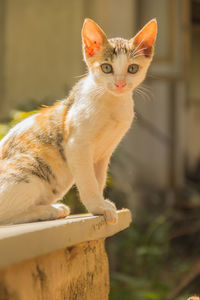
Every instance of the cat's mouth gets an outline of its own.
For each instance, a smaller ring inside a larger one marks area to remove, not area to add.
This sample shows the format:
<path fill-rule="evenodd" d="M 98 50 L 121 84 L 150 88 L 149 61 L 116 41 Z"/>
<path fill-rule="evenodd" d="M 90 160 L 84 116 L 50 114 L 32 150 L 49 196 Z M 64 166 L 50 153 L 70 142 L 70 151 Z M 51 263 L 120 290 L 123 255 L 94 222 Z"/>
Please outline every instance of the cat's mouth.
<path fill-rule="evenodd" d="M 109 90 L 111 91 L 111 92 L 116 95 L 120 95 L 124 93 L 126 93 L 131 89 L 127 87 L 118 88 L 120 87 L 115 87 Z"/>
<path fill-rule="evenodd" d="M 118 93 L 120 93 L 120 94 L 125 92 L 126 91 L 128 90 L 124 87 L 120 88 L 121 87 L 118 87 L 114 90 Z"/>
<path fill-rule="evenodd" d="M 132 87 L 130 84 L 127 84 L 123 86 L 115 86 L 117 85 L 113 83 L 108 85 L 107 86 L 107 90 L 111 93 L 116 96 L 119 96 L 126 93 L 131 91 Z"/>

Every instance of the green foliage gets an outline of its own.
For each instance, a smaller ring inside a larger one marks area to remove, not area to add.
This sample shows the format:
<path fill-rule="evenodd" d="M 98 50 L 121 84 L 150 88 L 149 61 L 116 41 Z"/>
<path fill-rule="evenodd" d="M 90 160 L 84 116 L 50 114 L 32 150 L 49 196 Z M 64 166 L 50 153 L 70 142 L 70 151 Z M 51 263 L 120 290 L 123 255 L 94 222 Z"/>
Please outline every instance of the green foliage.
<path fill-rule="evenodd" d="M 9 125 L 10 124 L 6 124 L 0 123 L 0 139 L 1 139 L 5 136 L 3 135 L 7 135 L 6 134 L 10 128 Z"/>
<path fill-rule="evenodd" d="M 76 214 L 87 213 L 87 211 L 84 206 L 80 200 L 78 196 L 78 192 L 75 186 L 73 187 L 72 187 L 68 193 L 67 193 L 62 201 L 64 203 L 70 207 L 70 210 L 71 214 Z"/>
<path fill-rule="evenodd" d="M 138 225 L 131 225 L 129 229 L 119 234 L 116 239 L 114 238 L 109 248 L 110 253 L 110 257 L 114 257 L 117 262 L 115 269 L 118 271 L 111 273 L 111 292 L 110 299 L 116 300 L 120 299 L 155 300 L 160 300 L 164 298 L 169 290 L 169 286 L 160 275 L 160 266 L 166 258 L 168 254 L 169 246 L 167 236 L 169 229 L 169 224 L 166 217 L 162 216 L 158 216 L 151 224 L 146 223 Z"/>
<path fill-rule="evenodd" d="M 137 218 L 129 228 L 111 239 L 107 241 L 107 245 L 111 269 L 111 285 L 110 300 L 119 300 L 124 299 L 129 300 L 161 300 L 166 299 L 170 292 L 176 288 L 176 285 L 180 283 L 182 277 L 187 277 L 190 272 L 193 259 L 185 253 L 184 244 L 178 245 L 179 252 L 181 248 L 181 255 L 177 255 L 176 248 L 174 249 L 169 237 L 174 228 L 172 222 L 175 211 L 165 211 L 150 218 L 151 212 L 145 208 L 142 214 L 137 213 Z M 180 300 L 185 300 L 195 292 L 199 293 L 198 282 L 197 287 L 189 285 L 179 296 L 173 299 Z"/>

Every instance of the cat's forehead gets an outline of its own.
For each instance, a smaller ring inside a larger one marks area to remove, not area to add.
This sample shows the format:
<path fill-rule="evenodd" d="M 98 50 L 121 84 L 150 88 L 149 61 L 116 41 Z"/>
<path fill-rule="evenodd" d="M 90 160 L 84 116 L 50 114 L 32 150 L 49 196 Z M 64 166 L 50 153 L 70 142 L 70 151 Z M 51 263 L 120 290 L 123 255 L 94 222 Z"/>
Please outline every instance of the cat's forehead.
<path fill-rule="evenodd" d="M 105 60 L 107 60 L 114 61 L 119 55 L 124 54 L 128 56 L 126 57 L 131 57 L 133 52 L 133 49 L 131 48 L 128 40 L 121 38 L 113 38 L 108 40 L 109 44 L 107 46 L 104 51 L 104 55 L 103 55 Z"/>

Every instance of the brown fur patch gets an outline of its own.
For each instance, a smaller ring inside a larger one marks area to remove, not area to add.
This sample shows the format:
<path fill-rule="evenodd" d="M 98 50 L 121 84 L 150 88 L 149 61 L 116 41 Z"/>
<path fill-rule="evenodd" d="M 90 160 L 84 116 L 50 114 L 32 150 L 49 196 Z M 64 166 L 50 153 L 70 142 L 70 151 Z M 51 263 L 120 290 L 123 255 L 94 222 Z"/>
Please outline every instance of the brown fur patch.
<path fill-rule="evenodd" d="M 5 166 L 12 171 L 10 175 L 7 173 L 9 180 L 20 181 L 28 182 L 30 173 L 50 183 L 51 182 L 56 180 L 56 174 L 60 174 L 59 173 L 64 161 L 66 160 L 64 152 L 64 136 L 66 140 L 69 134 L 69 129 L 66 130 L 65 125 L 65 121 L 70 105 L 74 101 L 66 99 L 56 103 L 52 106 L 43 108 L 35 116 L 34 125 L 19 135 L 17 133 L 13 133 L 3 144 L 1 154 L 1 159 L 5 160 L 2 167 Z"/>

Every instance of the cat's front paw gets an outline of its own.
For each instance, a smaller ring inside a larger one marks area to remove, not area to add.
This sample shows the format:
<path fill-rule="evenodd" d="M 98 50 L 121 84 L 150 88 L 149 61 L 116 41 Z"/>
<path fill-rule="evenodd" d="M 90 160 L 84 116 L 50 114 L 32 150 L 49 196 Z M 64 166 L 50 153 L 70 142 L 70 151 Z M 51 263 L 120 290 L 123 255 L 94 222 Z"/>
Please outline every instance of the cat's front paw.
<path fill-rule="evenodd" d="M 94 214 L 100 214 L 104 215 L 105 219 L 108 225 L 109 224 L 113 224 L 113 225 L 117 223 L 118 219 L 118 217 L 115 204 L 110 201 L 106 199 L 106 200 L 102 201 L 104 202 L 99 206 L 94 207 L 91 209 L 88 210 Z"/>
<path fill-rule="evenodd" d="M 57 213 L 57 218 L 63 218 L 67 217 L 70 213 L 70 208 L 67 206 L 61 203 L 55 203 L 57 204 L 52 204 L 52 206 L 56 209 Z"/>
<path fill-rule="evenodd" d="M 110 224 L 116 224 L 118 221 L 118 217 L 115 204 L 112 202 L 106 199 L 104 202 L 105 202 L 105 205 L 103 209 L 104 209 L 104 215 L 107 223 Z"/>

